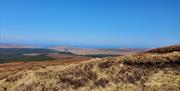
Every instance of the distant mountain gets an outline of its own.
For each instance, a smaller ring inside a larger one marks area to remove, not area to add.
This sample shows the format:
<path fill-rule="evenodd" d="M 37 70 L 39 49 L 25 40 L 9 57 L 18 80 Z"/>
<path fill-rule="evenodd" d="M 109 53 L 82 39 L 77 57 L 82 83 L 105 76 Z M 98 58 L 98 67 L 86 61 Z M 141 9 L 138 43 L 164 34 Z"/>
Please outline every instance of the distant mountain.
<path fill-rule="evenodd" d="M 30 45 L 16 44 L 10 44 L 0 43 L 0 48 L 42 48 L 39 46 L 34 46 Z"/>
<path fill-rule="evenodd" d="M 146 50 L 148 49 L 142 49 L 144 48 L 140 49 L 142 48 L 116 48 L 112 49 L 114 48 L 110 49 L 107 49 L 103 48 L 105 49 L 101 48 L 102 49 L 96 48 L 79 48 L 69 47 L 59 46 L 55 46 L 53 47 L 49 47 L 49 49 L 52 49 L 58 51 L 66 52 L 70 52 L 75 54 L 84 55 L 101 54 L 107 54 L 116 55 L 120 55 L 132 53 L 142 52 Z"/>

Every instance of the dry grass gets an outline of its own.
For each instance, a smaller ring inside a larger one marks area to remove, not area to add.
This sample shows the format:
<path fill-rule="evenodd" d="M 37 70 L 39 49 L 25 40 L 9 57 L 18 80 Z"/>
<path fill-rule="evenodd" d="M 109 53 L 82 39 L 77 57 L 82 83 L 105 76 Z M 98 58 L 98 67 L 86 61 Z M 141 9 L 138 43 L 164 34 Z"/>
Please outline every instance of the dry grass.
<path fill-rule="evenodd" d="M 0 91 L 57 91 L 179 91 L 180 89 L 180 52 L 170 52 L 172 53 L 160 54 L 151 54 L 147 53 L 143 54 L 129 55 L 119 57 L 109 58 L 105 58 L 99 59 L 101 58 L 92 59 L 89 61 L 77 64 L 62 65 L 48 66 L 37 69 L 21 70 L 4 78 L 0 80 Z"/>

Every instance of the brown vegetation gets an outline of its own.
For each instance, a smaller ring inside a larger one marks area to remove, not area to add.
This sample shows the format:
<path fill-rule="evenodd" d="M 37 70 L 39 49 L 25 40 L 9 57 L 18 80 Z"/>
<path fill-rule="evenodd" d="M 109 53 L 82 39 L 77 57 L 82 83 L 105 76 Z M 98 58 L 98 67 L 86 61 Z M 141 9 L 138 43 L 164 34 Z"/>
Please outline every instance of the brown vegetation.
<path fill-rule="evenodd" d="M 30 62 L 16 62 L 6 63 L 0 64 L 0 79 L 1 79 L 8 76 L 9 75 L 13 74 L 22 70 L 37 69 L 42 68 L 46 68 L 46 66 L 64 65 L 75 63 L 78 63 L 82 61 L 87 61 L 91 58 L 86 57 L 82 57 L 76 56 L 78 57 L 73 56 L 72 58 L 72 56 L 70 57 L 60 55 L 62 56 L 57 55 L 59 56 L 54 55 L 56 56 L 52 55 L 48 55 L 56 58 L 57 58 L 57 60 L 51 61 L 36 61 L 32 62 L 34 61 Z"/>
<path fill-rule="evenodd" d="M 159 48 L 153 49 L 146 52 L 150 53 L 164 53 L 176 51 L 180 51 L 180 45 L 175 45 L 171 46 Z"/>
<path fill-rule="evenodd" d="M 178 91 L 180 87 L 180 52 L 171 52 L 173 53 L 161 54 L 152 54 L 130 55 L 120 57 L 110 58 L 97 59 L 93 59 L 89 62 L 85 62 L 78 64 L 70 64 L 66 66 L 60 65 L 43 67 L 38 69 L 22 70 L 8 76 L 0 80 L 0 85 L 1 89 L 11 91 L 60 91 L 64 90 L 66 91 L 75 90 L 79 91 L 80 90 L 85 91 L 83 90 L 90 91 L 95 90 L 99 91 L 104 90 L 111 91 L 128 90 L 137 90 L 141 91 L 146 90 L 166 91 L 173 90 Z"/>
<path fill-rule="evenodd" d="M 59 65 L 43 66 L 39 68 L 35 69 L 22 69 L 15 72 L 14 73 L 0 79 L 0 90 L 5 91 L 62 91 L 179 91 L 180 89 L 180 52 L 171 52 L 167 53 L 160 54 L 152 53 L 136 54 L 117 57 L 101 58 L 92 59 L 88 61 L 76 64 Z"/>

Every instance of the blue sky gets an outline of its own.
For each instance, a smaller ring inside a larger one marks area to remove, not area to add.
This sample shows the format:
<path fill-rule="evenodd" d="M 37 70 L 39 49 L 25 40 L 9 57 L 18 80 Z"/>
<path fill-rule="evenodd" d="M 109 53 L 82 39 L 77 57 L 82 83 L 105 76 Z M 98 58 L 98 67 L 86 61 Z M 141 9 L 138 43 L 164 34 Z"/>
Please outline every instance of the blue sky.
<path fill-rule="evenodd" d="M 1 6 L 1 14 L 0 24 L 1 42 L 8 43 L 38 44 L 39 45 L 62 45 L 94 47 L 156 47 L 169 45 L 176 44 L 180 44 L 180 0 L 0 0 Z"/>

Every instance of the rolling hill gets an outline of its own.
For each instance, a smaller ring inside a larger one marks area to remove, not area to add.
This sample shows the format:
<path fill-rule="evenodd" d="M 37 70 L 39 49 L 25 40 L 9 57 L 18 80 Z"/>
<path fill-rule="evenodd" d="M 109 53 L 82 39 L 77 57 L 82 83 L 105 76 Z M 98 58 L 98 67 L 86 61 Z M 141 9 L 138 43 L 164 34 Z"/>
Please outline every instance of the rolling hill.
<path fill-rule="evenodd" d="M 154 50 L 153 49 L 143 53 L 132 54 L 121 56 L 116 57 L 98 58 L 94 58 L 87 61 L 83 61 L 79 62 L 63 64 L 59 65 L 52 65 L 48 66 L 44 65 L 34 69 L 33 67 L 28 69 L 9 70 L 13 73 L 6 76 L 0 77 L 0 90 L 5 91 L 179 91 L 180 85 L 180 51 L 173 51 L 161 53 L 148 52 Z M 160 48 L 163 49 L 165 48 Z"/>
<path fill-rule="evenodd" d="M 157 48 L 150 50 L 149 50 L 146 52 L 153 53 L 165 53 L 177 51 L 180 51 L 180 45 L 175 45 L 171 46 L 159 48 Z"/>
<path fill-rule="evenodd" d="M 148 49 L 142 48 L 112 48 L 114 49 L 110 48 L 112 49 L 108 48 L 109 49 L 105 48 L 81 48 L 69 47 L 59 46 L 55 46 L 53 47 L 49 47 L 49 49 L 52 49 L 57 51 L 70 52 L 74 54 L 81 55 L 98 55 L 96 54 L 100 55 L 98 54 L 103 55 L 122 55 L 132 53 L 142 52 Z"/>

